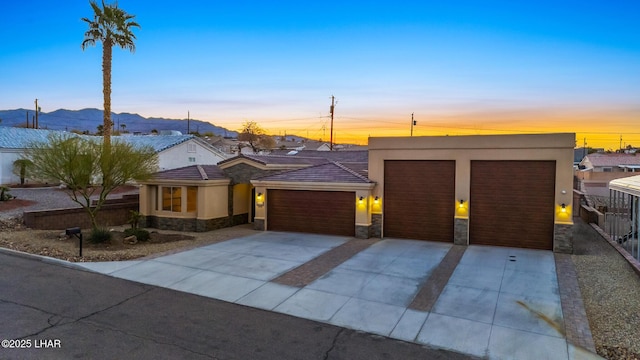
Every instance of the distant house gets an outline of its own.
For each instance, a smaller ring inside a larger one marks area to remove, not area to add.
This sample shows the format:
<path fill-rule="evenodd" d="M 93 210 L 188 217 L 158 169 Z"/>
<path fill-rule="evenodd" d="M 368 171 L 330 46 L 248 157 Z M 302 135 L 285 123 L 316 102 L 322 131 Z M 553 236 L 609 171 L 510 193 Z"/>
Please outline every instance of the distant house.
<path fill-rule="evenodd" d="M 182 167 L 190 164 L 213 165 L 230 157 L 230 155 L 226 154 L 203 140 L 192 135 L 175 135 L 165 136 L 160 135 L 156 136 L 112 136 L 113 141 L 123 141 L 136 146 L 150 146 L 158 153 L 159 171 Z M 24 151 L 34 142 L 48 142 L 48 136 L 53 133 L 65 133 L 60 131 L 7 127 L 0 126 L 0 184 L 13 184 L 19 182 L 19 178 L 12 172 L 14 161 L 21 158 Z M 86 136 L 73 133 L 66 133 L 73 136 Z M 89 135 L 88 138 L 96 138 Z"/>
<path fill-rule="evenodd" d="M 48 136 L 53 131 L 39 129 L 17 128 L 5 126 L 0 126 L 0 184 L 14 184 L 20 181 L 19 177 L 13 174 L 13 163 L 17 160 L 21 158 L 24 151 L 31 143 L 47 141 Z"/>
<path fill-rule="evenodd" d="M 587 171 L 598 172 L 634 172 L 640 168 L 640 156 L 636 156 L 635 154 L 621 154 L 619 153 L 611 154 L 593 153 L 595 154 L 590 154 L 583 158 L 579 165 L 580 169 Z"/>
<path fill-rule="evenodd" d="M 190 165 L 214 165 L 232 156 L 225 153 L 209 143 L 202 139 L 191 135 L 158 135 L 156 136 L 129 136 L 113 137 L 114 140 L 117 139 L 139 146 L 151 146 L 158 154 L 158 163 L 160 171 L 178 168 Z"/>
<path fill-rule="evenodd" d="M 611 180 L 636 175 L 640 170 L 640 155 L 614 153 L 616 154 L 597 153 L 586 155 L 579 164 L 576 173 L 578 179 L 589 182 L 600 182 L 607 183 Z"/>

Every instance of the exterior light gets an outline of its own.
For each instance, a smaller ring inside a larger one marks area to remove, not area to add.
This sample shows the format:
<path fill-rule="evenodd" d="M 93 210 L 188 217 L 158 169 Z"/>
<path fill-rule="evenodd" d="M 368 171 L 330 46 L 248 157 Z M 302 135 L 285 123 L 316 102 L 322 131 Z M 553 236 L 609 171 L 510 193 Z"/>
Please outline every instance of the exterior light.
<path fill-rule="evenodd" d="M 566 211 L 566 205 L 567 204 L 563 203 L 561 205 L 561 212 L 565 213 Z"/>
<path fill-rule="evenodd" d="M 377 204 L 379 201 L 379 196 L 375 196 L 374 200 L 374 204 L 375 202 Z"/>
<path fill-rule="evenodd" d="M 262 197 L 262 193 L 260 191 L 257 195 L 257 197 Z"/>
<path fill-rule="evenodd" d="M 459 202 L 459 208 L 463 208 L 464 206 L 464 201 L 462 198 Z"/>
<path fill-rule="evenodd" d="M 364 198 L 365 197 L 361 196 L 359 198 L 359 202 L 363 202 Z"/>

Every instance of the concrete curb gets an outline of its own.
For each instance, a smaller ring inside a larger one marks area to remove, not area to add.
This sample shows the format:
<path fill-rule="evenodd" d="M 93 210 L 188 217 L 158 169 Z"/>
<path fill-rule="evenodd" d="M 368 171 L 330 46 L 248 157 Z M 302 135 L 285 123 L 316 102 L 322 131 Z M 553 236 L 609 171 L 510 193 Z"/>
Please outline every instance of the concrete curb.
<path fill-rule="evenodd" d="M 82 270 L 89 271 L 75 263 L 64 260 L 59 259 L 45 256 L 41 255 L 33 254 L 11 249 L 0 247 L 0 253 L 3 254 L 34 260 L 65 267 L 78 270 Z"/>

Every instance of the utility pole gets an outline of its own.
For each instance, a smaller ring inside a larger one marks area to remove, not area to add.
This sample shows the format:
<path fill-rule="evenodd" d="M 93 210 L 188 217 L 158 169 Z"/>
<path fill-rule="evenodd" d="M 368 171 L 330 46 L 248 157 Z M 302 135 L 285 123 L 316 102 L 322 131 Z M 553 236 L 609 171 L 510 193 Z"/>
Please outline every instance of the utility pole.
<path fill-rule="evenodd" d="M 334 150 L 333 149 L 333 126 L 334 120 L 335 98 L 333 95 L 331 96 L 332 102 L 330 109 L 331 122 L 330 137 L 330 151 Z"/>
<path fill-rule="evenodd" d="M 620 135 L 620 141 L 619 150 L 620 148 L 619 152 L 622 153 L 622 135 Z"/>
<path fill-rule="evenodd" d="M 587 146 L 586 137 L 584 137 L 583 144 L 583 160 L 586 156 L 587 149 L 586 146 Z"/>
<path fill-rule="evenodd" d="M 414 113 L 412 113 L 411 116 L 411 130 L 410 135 L 412 138 L 413 134 L 413 125 L 414 127 L 417 123 L 414 119 Z"/>
<path fill-rule="evenodd" d="M 39 127 L 38 114 L 39 110 L 38 105 L 38 100 L 36 97 L 35 102 L 35 123 L 34 128 L 38 129 Z"/>
<path fill-rule="evenodd" d="M 187 135 L 191 134 L 190 133 L 190 111 L 188 111 L 187 126 Z"/>
<path fill-rule="evenodd" d="M 26 111 L 26 128 L 29 128 L 29 124 L 28 111 Z"/>

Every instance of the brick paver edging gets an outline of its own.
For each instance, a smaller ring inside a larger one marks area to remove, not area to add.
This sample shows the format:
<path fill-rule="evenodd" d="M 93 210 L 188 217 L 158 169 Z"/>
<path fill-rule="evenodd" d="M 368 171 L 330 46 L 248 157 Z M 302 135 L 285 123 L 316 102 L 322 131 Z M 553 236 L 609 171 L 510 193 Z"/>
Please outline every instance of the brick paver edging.
<path fill-rule="evenodd" d="M 596 351 L 592 336 L 581 293 L 577 279 L 577 274 L 570 254 L 566 254 L 554 253 L 557 277 L 563 315 L 564 320 L 565 334 L 567 341 L 576 346 L 581 347 L 595 354 Z"/>
<path fill-rule="evenodd" d="M 640 262 L 637 260 L 616 242 L 617 241 L 612 240 L 610 236 L 596 224 L 591 223 L 591 225 L 603 238 L 623 256 L 635 272 L 640 276 Z"/>
<path fill-rule="evenodd" d="M 373 239 L 353 239 L 345 243 L 328 251 L 314 259 L 287 272 L 272 280 L 272 281 L 280 284 L 298 287 L 304 287 L 352 257 L 356 254 L 370 246 L 378 240 Z"/>
<path fill-rule="evenodd" d="M 466 249 L 466 246 L 458 245 L 453 245 L 440 263 L 432 272 L 409 306 L 410 309 L 428 312 L 430 312 L 435 303 L 445 287 L 463 255 Z"/>

